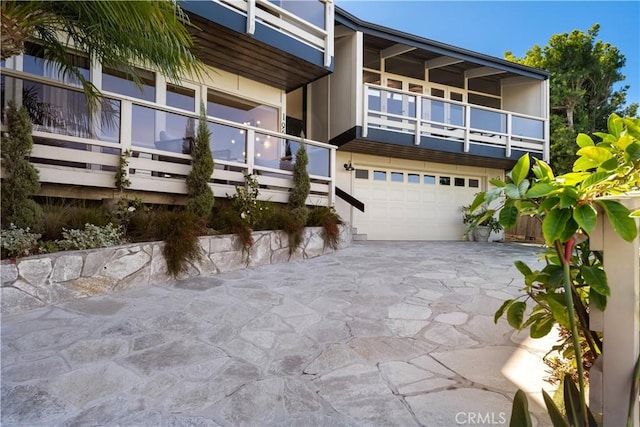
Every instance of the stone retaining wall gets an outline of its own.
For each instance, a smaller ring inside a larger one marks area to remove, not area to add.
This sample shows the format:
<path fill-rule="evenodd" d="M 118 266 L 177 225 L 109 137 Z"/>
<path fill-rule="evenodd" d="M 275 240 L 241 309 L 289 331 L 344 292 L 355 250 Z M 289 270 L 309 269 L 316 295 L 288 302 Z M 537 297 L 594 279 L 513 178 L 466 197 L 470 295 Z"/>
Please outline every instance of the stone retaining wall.
<path fill-rule="evenodd" d="M 162 252 L 163 242 L 147 242 L 107 248 L 56 253 L 3 261 L 0 266 L 2 284 L 0 298 L 1 314 L 13 314 L 70 300 L 174 281 L 167 273 L 167 268 Z M 254 243 L 248 253 L 242 250 L 241 244 L 235 235 L 208 236 L 199 238 L 204 254 L 200 262 L 189 265 L 188 271 L 180 276 L 178 280 L 196 276 L 209 276 L 248 267 L 281 263 L 314 257 L 335 251 L 324 244 L 321 227 L 305 228 L 303 243 L 290 257 L 288 238 L 283 231 L 253 232 Z M 341 225 L 339 249 L 351 246 L 351 233 L 349 225 Z"/>

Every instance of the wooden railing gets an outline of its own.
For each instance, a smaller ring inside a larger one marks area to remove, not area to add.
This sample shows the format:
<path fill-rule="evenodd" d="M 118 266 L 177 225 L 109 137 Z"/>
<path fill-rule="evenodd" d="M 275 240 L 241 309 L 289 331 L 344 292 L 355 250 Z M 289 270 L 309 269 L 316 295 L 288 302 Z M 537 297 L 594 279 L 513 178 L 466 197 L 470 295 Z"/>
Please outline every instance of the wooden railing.
<path fill-rule="evenodd" d="M 160 193 L 186 194 L 186 178 L 191 168 L 190 150 L 198 120 L 198 114 L 133 98 L 109 94 L 93 114 L 89 115 L 84 95 L 80 89 L 51 79 L 35 76 L 25 76 L 15 71 L 3 70 L 5 81 L 5 95 L 29 105 L 28 109 L 34 123 L 33 130 L 34 144 L 30 160 L 38 170 L 41 182 L 107 189 L 115 188 L 115 174 L 119 167 L 121 153 L 130 152 L 127 174 L 132 190 Z M 260 199 L 286 203 L 292 186 L 293 164 L 302 138 L 214 117 L 207 117 L 208 126 L 212 132 L 210 143 L 216 166 L 210 181 L 215 196 L 234 195 L 236 186 L 244 185 L 246 173 L 255 175 L 260 185 Z M 332 205 L 335 192 L 335 146 L 304 138 L 309 159 L 308 170 L 311 181 L 311 194 L 306 202 L 316 205 Z M 50 94 L 50 102 L 42 102 L 41 98 L 28 100 L 23 88 L 29 86 Z M 181 136 L 167 136 L 167 128 L 183 130 Z"/>
<path fill-rule="evenodd" d="M 549 143 L 545 136 L 548 132 L 548 120 L 538 117 L 425 95 L 368 84 L 364 84 L 364 99 L 363 136 L 367 137 L 368 129 L 375 128 L 415 135 L 415 145 L 419 145 L 423 136 L 428 136 L 460 141 L 464 143 L 464 152 L 469 152 L 471 144 L 505 147 L 505 157 L 510 157 L 513 149 L 541 154 L 544 160 L 549 161 Z"/>
<path fill-rule="evenodd" d="M 317 25 L 300 16 L 286 9 L 286 3 L 283 8 L 277 5 L 278 1 L 258 0 L 211 0 L 242 14 L 247 18 L 246 34 L 255 34 L 255 22 L 261 22 L 285 34 L 314 48 L 324 52 L 324 63 L 326 67 L 330 66 L 334 51 L 333 31 L 334 25 L 334 9 L 333 0 L 306 0 L 302 10 L 297 13 L 313 11 L 316 6 L 320 4 L 323 24 Z M 302 5 L 304 2 L 292 2 L 290 3 Z"/>

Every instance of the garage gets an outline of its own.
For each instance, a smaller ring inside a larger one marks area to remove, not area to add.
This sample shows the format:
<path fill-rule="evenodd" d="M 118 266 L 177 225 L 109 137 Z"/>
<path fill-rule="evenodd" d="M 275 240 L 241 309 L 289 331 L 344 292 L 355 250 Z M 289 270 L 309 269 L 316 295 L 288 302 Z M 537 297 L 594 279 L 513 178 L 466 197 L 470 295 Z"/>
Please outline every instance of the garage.
<path fill-rule="evenodd" d="M 459 240 L 466 229 L 461 221 L 461 206 L 470 203 L 478 192 L 485 188 L 485 177 L 467 173 L 462 173 L 453 166 L 451 172 L 410 170 L 397 168 L 358 165 L 352 174 L 353 195 L 365 204 L 365 213 L 355 210 L 353 214 L 353 222 L 359 233 L 366 234 L 369 240 Z"/>

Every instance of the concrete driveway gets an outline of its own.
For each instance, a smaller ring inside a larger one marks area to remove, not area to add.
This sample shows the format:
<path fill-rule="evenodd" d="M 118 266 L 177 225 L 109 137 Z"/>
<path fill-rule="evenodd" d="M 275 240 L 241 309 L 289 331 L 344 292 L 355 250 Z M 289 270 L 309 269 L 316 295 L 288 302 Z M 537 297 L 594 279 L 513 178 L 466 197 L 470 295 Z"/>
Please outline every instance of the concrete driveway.
<path fill-rule="evenodd" d="M 291 426 L 403 426 L 508 425 L 512 396 L 518 387 L 538 397 L 545 369 L 540 359 L 547 347 L 513 331 L 504 321 L 494 325 L 493 314 L 503 300 L 518 294 L 523 282 L 512 261 L 519 259 L 535 264 L 537 247 L 514 244 L 459 242 L 362 242 L 337 253 L 295 263 L 266 266 L 75 301 L 2 318 L 2 426 L 47 425 L 198 426 L 274 425 Z M 543 411 L 531 402 L 540 426 L 549 423 Z"/>

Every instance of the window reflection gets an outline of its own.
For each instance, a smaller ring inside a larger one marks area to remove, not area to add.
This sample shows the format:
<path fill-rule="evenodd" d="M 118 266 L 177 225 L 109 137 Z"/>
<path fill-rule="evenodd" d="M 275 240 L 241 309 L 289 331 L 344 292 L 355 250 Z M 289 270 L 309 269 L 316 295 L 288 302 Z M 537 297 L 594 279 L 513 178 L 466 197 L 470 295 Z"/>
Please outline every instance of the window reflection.
<path fill-rule="evenodd" d="M 75 77 L 71 75 L 63 76 L 58 65 L 44 59 L 44 52 L 42 46 L 32 43 L 25 43 L 25 51 L 23 59 L 23 71 L 29 73 L 61 81 L 71 84 L 79 84 L 79 80 Z M 70 53 L 68 53 L 67 58 L 70 63 L 76 67 L 85 80 L 89 80 L 90 74 L 90 62 L 88 58 Z"/>
<path fill-rule="evenodd" d="M 144 100 L 154 102 L 155 100 L 155 75 L 153 72 L 136 68 L 136 72 L 139 78 L 143 82 L 141 87 L 136 85 L 131 77 L 126 73 L 122 71 L 108 68 L 104 68 L 102 76 L 102 90 Z"/>
<path fill-rule="evenodd" d="M 278 109 L 276 108 L 218 92 L 210 90 L 208 92 L 207 115 L 272 131 L 279 131 L 278 124 Z"/>

